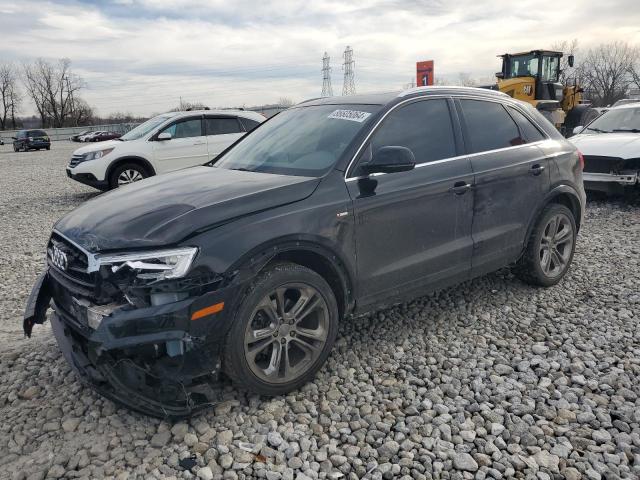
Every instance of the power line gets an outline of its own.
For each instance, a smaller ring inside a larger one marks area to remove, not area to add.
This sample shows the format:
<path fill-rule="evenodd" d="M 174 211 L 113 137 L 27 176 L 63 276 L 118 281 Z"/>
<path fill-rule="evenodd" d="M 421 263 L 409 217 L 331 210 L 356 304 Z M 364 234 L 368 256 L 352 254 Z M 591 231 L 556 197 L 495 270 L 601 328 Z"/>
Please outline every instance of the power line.
<path fill-rule="evenodd" d="M 344 52 L 343 56 L 344 60 L 343 67 L 344 73 L 343 84 L 343 88 L 342 95 L 354 95 L 356 92 L 354 74 L 355 74 L 354 70 L 355 62 L 353 59 L 353 49 L 349 46 L 347 46 Z"/>
<path fill-rule="evenodd" d="M 324 56 L 322 57 L 323 65 L 322 69 L 323 77 L 323 83 L 321 97 L 333 96 L 333 92 L 332 88 L 330 72 L 331 71 L 330 62 L 330 58 L 325 50 Z"/>

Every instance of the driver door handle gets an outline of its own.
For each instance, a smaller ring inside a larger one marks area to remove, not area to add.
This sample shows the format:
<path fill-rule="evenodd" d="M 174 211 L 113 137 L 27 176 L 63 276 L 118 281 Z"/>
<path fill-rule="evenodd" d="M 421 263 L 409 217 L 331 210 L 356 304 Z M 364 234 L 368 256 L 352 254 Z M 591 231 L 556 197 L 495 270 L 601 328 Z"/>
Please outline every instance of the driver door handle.
<path fill-rule="evenodd" d="M 535 176 L 539 175 L 545 170 L 545 166 L 538 164 L 536 164 L 532 166 L 530 170 L 530 173 Z"/>
<path fill-rule="evenodd" d="M 458 181 L 460 182 L 456 182 L 452 188 L 450 188 L 450 192 L 451 192 L 457 195 L 461 195 L 465 193 L 470 189 L 472 188 L 472 185 L 463 181 Z"/>

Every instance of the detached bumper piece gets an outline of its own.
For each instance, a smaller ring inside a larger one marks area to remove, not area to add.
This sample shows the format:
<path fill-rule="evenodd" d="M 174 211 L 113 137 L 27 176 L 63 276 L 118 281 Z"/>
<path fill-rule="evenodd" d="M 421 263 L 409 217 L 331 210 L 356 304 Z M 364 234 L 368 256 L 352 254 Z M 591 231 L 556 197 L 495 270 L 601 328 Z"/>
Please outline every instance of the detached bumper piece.
<path fill-rule="evenodd" d="M 600 182 L 615 183 L 623 185 L 635 185 L 638 181 L 638 173 L 634 171 L 635 172 L 623 173 L 601 173 L 583 172 L 583 180 L 586 182 Z"/>
<path fill-rule="evenodd" d="M 59 273 L 51 266 L 49 271 L 39 277 L 29 298 L 24 321 L 25 334 L 30 335 L 33 326 L 45 322 L 47 309 L 51 307 L 53 312 L 50 318 L 56 340 L 66 360 L 79 375 L 81 379 L 107 398 L 147 415 L 163 418 L 185 418 L 220 401 L 222 388 L 219 380 L 221 343 L 227 328 L 226 311 L 221 311 L 193 320 L 194 313 L 209 305 L 231 303 L 231 296 L 235 288 L 222 289 L 193 298 L 145 308 L 135 308 L 129 305 L 94 305 L 60 282 Z"/>

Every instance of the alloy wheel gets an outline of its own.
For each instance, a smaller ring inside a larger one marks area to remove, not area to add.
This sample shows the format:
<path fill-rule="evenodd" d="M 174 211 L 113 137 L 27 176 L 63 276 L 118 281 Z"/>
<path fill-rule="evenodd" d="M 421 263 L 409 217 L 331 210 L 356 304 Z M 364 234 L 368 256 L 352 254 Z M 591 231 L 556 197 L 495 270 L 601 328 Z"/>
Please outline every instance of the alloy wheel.
<path fill-rule="evenodd" d="M 550 278 L 554 278 L 562 274 L 567 267 L 570 260 L 574 245 L 574 238 L 572 225 L 570 219 L 564 214 L 560 213 L 551 217 L 544 228 L 540 243 L 539 258 L 541 268 L 545 275 Z"/>
<path fill-rule="evenodd" d="M 118 177 L 117 181 L 119 186 L 128 184 L 144 179 L 143 175 L 138 171 L 134 169 L 127 169 L 122 171 Z"/>
<path fill-rule="evenodd" d="M 280 286 L 264 297 L 254 309 L 245 331 L 244 348 L 245 357 L 252 372 L 262 380 L 271 383 L 286 383 L 294 380 L 308 371 L 316 362 L 323 350 L 329 333 L 329 310 L 325 299 L 313 286 L 300 283 L 292 283 Z"/>

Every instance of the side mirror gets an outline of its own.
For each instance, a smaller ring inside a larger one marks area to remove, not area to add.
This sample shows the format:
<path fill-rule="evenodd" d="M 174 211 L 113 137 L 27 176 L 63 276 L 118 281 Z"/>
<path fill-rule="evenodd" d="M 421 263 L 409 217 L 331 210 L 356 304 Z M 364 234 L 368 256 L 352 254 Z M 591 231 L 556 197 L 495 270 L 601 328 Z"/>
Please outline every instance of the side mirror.
<path fill-rule="evenodd" d="M 157 134 L 156 140 L 161 141 L 165 141 L 173 139 L 171 133 L 167 132 L 163 132 L 158 135 Z"/>
<path fill-rule="evenodd" d="M 495 74 L 496 78 L 501 79 L 505 78 L 504 77 L 504 73 L 502 72 L 498 72 Z"/>
<path fill-rule="evenodd" d="M 367 174 L 378 173 L 393 173 L 407 171 L 414 169 L 416 164 L 413 152 L 408 148 L 400 146 L 385 146 L 377 150 L 370 161 L 361 166 Z"/>
<path fill-rule="evenodd" d="M 580 133 L 584 130 L 584 126 L 576 126 L 573 130 L 573 134 L 576 135 Z"/>
<path fill-rule="evenodd" d="M 573 67 L 574 65 L 574 55 L 572 54 L 571 53 L 568 57 L 568 63 L 569 67 Z"/>

